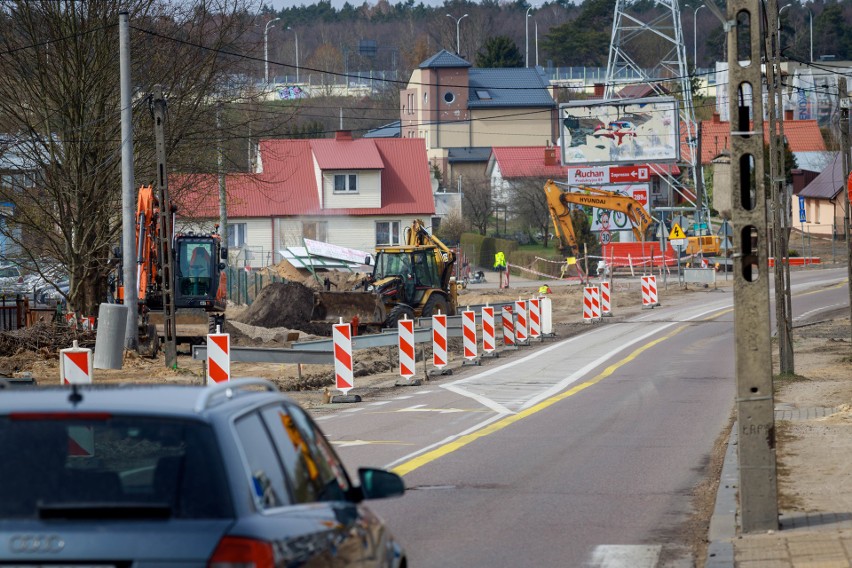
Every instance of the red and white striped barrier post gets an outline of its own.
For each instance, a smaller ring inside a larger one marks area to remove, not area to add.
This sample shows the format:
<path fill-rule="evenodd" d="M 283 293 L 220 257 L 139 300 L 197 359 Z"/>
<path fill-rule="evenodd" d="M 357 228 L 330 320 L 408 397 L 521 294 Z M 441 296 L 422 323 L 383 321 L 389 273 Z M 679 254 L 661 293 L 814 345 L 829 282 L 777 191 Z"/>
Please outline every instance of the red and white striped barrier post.
<path fill-rule="evenodd" d="M 403 319 L 398 321 L 398 339 L 399 361 L 399 374 L 408 382 L 416 374 L 415 361 L 414 320 L 409 320 L 406 315 Z"/>
<path fill-rule="evenodd" d="M 231 373 L 230 370 L 230 338 L 229 334 L 221 332 L 207 335 L 206 345 L 207 349 L 207 363 L 206 382 L 208 386 L 224 382 L 229 382 Z"/>
<path fill-rule="evenodd" d="M 494 308 L 486 305 L 481 309 L 482 327 L 482 335 L 483 357 L 497 357 L 495 333 L 494 312 Z"/>
<path fill-rule="evenodd" d="M 529 300 L 529 332 L 530 339 L 541 339 L 541 323 L 540 298 L 533 298 Z"/>
<path fill-rule="evenodd" d="M 612 317 L 610 297 L 610 281 L 604 280 L 600 282 L 600 291 L 601 309 L 601 313 L 603 317 Z"/>
<path fill-rule="evenodd" d="M 92 372 L 93 367 L 92 362 L 93 358 L 91 349 L 78 347 L 78 341 L 74 339 L 72 348 L 69 348 L 60 350 L 60 380 L 62 385 L 77 384 L 89 384 L 93 383 Z"/>
<path fill-rule="evenodd" d="M 334 368 L 335 370 L 335 388 L 339 390 L 345 395 L 354 387 L 353 360 L 352 355 L 352 329 L 350 323 L 343 323 L 341 318 L 340 323 L 333 325 Z"/>
<path fill-rule="evenodd" d="M 502 327 L 503 343 L 505 348 L 510 349 L 518 349 L 515 341 L 514 324 L 514 314 L 511 305 L 503 305 L 501 313 Z"/>
<path fill-rule="evenodd" d="M 480 363 L 477 357 L 477 345 L 476 324 L 475 311 L 467 309 L 462 312 L 463 346 L 463 355 L 465 359 L 462 365 L 479 365 Z"/>
<path fill-rule="evenodd" d="M 436 314 L 432 316 L 432 341 L 433 365 L 437 371 L 435 374 L 442 375 L 451 375 L 453 370 L 445 369 L 448 360 L 447 353 L 447 316 L 444 314 Z"/>
<path fill-rule="evenodd" d="M 658 301 L 656 280 L 656 276 L 641 276 L 642 296 L 642 308 L 652 308 L 660 305 Z"/>
<path fill-rule="evenodd" d="M 516 315 L 515 330 L 515 337 L 517 344 L 528 344 L 528 330 L 529 322 L 527 316 L 527 301 L 520 299 L 514 303 Z"/>
<path fill-rule="evenodd" d="M 552 301 L 549 297 L 540 298 L 541 318 L 541 327 L 542 337 L 554 337 L 552 311 Z"/>
<path fill-rule="evenodd" d="M 596 287 L 584 287 L 583 304 L 583 319 L 584 323 L 591 323 L 600 319 L 601 318 L 599 289 Z"/>

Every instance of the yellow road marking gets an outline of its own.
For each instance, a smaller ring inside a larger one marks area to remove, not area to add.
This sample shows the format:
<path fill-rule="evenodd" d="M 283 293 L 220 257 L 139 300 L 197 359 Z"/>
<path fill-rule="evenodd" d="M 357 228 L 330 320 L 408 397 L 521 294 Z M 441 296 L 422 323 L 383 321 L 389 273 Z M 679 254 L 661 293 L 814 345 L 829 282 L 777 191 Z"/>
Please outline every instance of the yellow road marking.
<path fill-rule="evenodd" d="M 504 418 L 478 431 L 466 435 L 435 449 L 418 456 L 393 468 L 394 473 L 403 476 L 439 458 L 449 454 L 477 440 L 499 431 L 552 405 L 580 392 L 604 379 L 648 349 L 674 336 L 687 326 L 681 326 L 664 336 L 650 342 L 638 348 L 624 358 L 608 367 L 595 377 L 568 390 L 545 400 L 516 414 Z M 713 319 L 733 309 L 728 309 L 706 319 Z"/>

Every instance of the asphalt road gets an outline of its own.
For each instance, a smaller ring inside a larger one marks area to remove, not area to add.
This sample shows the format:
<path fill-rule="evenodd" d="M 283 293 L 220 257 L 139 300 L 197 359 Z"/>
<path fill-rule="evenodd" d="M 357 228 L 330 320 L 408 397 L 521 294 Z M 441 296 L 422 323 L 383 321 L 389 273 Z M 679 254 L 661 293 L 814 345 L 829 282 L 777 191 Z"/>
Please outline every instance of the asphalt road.
<path fill-rule="evenodd" d="M 732 293 L 728 290 L 696 294 L 702 301 L 688 305 L 663 305 L 622 323 L 603 322 L 582 335 L 533 348 L 464 372 L 462 376 L 432 381 L 426 386 L 403 389 L 391 399 L 369 402 L 320 417 L 322 426 L 351 470 L 362 464 L 391 467 L 404 475 L 409 491 L 403 499 L 372 502 L 371 507 L 387 520 L 408 551 L 411 566 L 589 566 L 612 567 L 688 566 L 692 563 L 681 532 L 692 510 L 690 493 L 699 480 L 714 442 L 724 431 L 733 407 L 734 383 Z M 845 269 L 793 273 L 794 316 L 813 319 L 842 305 L 849 294 L 842 282 Z"/>

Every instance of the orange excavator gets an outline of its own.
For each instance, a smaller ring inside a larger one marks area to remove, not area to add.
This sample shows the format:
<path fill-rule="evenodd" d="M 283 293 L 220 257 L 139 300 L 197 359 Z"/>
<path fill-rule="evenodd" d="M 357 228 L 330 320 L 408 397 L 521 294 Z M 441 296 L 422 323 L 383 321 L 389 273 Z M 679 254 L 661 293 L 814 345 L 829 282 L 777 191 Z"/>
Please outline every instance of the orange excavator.
<path fill-rule="evenodd" d="M 560 250 L 563 254 L 579 257 L 580 253 L 570 213 L 572 204 L 587 206 L 616 211 L 623 212 L 630 222 L 633 233 L 637 240 L 644 241 L 647 230 L 653 223 L 653 219 L 645 209 L 640 202 L 628 196 L 588 186 L 581 186 L 582 193 L 575 193 L 562 190 L 553 180 L 549 180 L 545 183 L 544 188 L 552 221 L 554 226 L 554 231 L 560 242 Z"/>
<path fill-rule="evenodd" d="M 160 223 L 159 217 L 163 212 L 152 186 L 142 186 L 139 190 L 136 215 L 136 227 L 137 289 L 139 305 L 139 353 L 154 357 L 159 349 L 159 340 L 156 327 L 152 321 L 158 319 L 157 314 L 165 309 L 167 294 L 172 294 L 175 309 L 187 312 L 202 310 L 207 314 L 206 331 L 215 332 L 217 326 L 223 326 L 226 303 L 226 268 L 227 250 L 221 244 L 219 233 L 199 234 L 191 232 L 163 236 L 161 227 L 173 227 L 175 223 Z M 178 338 L 191 343 L 203 340 L 203 333 L 184 334 Z M 118 303 L 124 303 L 124 288 L 121 282 L 117 289 Z M 165 274 L 172 274 L 171 286 L 167 293 L 163 279 Z M 163 250 L 171 257 L 172 265 L 160 255 Z M 175 214 L 177 208 L 167 207 L 171 215 Z M 198 315 L 188 320 L 197 323 Z"/>

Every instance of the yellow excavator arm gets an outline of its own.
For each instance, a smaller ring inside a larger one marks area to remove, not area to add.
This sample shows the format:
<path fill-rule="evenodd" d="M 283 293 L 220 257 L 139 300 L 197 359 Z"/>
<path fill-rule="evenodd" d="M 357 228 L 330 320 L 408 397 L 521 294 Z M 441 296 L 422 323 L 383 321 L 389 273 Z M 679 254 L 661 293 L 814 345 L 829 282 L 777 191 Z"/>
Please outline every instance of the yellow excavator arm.
<path fill-rule="evenodd" d="M 548 180 L 544 187 L 550 213 L 554 226 L 555 235 L 559 238 L 562 248 L 574 251 L 574 256 L 579 256 L 577 241 L 570 215 L 570 204 L 575 204 L 622 212 L 629 219 L 634 234 L 637 240 L 644 241 L 644 235 L 654 220 L 645 210 L 641 203 L 630 197 L 593 187 L 581 186 L 582 193 L 575 193 L 564 191 L 552 180 Z"/>

